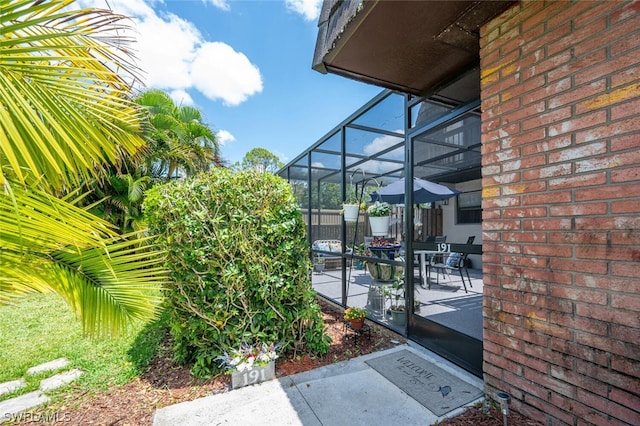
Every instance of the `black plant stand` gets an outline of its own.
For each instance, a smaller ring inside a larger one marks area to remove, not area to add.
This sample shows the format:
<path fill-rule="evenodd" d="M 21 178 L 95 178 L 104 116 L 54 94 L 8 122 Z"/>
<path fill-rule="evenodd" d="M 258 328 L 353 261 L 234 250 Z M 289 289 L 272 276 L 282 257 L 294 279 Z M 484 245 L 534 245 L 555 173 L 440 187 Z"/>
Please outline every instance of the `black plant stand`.
<path fill-rule="evenodd" d="M 353 339 L 355 345 L 357 345 L 357 338 L 366 336 L 369 341 L 371 338 L 371 327 L 365 323 L 361 329 L 353 329 L 350 324 L 350 321 L 343 321 L 343 327 L 345 334 L 345 340 Z"/>

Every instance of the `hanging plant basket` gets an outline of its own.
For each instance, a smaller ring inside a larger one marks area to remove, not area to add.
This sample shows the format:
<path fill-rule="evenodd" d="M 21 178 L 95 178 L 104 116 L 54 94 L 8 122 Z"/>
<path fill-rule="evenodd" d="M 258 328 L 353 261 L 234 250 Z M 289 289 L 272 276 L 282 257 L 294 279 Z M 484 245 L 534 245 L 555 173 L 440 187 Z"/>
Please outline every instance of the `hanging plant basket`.
<path fill-rule="evenodd" d="M 359 205 L 357 204 L 343 204 L 343 210 L 344 218 L 345 222 L 356 222 L 358 218 L 359 210 Z"/>
<path fill-rule="evenodd" d="M 390 220 L 390 216 L 374 217 L 369 216 L 369 220 L 371 229 L 372 236 L 387 236 Z"/>

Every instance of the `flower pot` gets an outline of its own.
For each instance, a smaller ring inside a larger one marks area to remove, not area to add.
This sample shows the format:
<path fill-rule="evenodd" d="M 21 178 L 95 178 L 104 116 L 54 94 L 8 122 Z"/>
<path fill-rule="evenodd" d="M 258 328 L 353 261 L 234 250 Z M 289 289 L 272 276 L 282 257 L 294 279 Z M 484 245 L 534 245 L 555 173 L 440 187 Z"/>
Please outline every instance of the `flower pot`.
<path fill-rule="evenodd" d="M 314 264 L 314 271 L 317 273 L 323 273 L 325 269 L 325 264 L 323 263 L 318 263 Z"/>
<path fill-rule="evenodd" d="M 234 389 L 260 383 L 265 381 L 275 379 L 275 361 L 271 361 L 263 367 L 260 366 L 256 366 L 250 369 L 242 371 L 232 371 L 232 388 Z"/>
<path fill-rule="evenodd" d="M 371 229 L 372 236 L 386 236 L 388 233 L 390 218 L 389 216 L 385 216 L 381 217 L 369 217 L 369 221 Z"/>
<path fill-rule="evenodd" d="M 365 319 L 363 318 L 358 318 L 354 319 L 351 319 L 350 322 L 351 329 L 358 330 L 363 328 Z"/>
<path fill-rule="evenodd" d="M 359 205 L 357 204 L 343 204 L 343 213 L 345 222 L 356 222 L 358 218 L 359 212 Z"/>
<path fill-rule="evenodd" d="M 391 309 L 391 320 L 394 324 L 399 325 L 404 325 L 406 322 L 407 318 L 406 311 L 404 310 L 399 310 Z"/>

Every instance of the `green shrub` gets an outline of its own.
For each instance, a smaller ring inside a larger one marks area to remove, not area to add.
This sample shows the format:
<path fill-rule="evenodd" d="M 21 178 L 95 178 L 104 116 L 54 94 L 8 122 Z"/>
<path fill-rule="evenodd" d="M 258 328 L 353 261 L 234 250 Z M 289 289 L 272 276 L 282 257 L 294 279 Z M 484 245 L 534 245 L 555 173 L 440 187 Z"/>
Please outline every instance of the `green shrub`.
<path fill-rule="evenodd" d="M 170 328 L 176 343 L 176 356 L 179 361 L 192 364 L 193 375 L 203 376 L 222 371 L 213 359 L 227 351 L 240 348 L 241 343 L 283 343 L 282 350 L 305 350 L 317 354 L 327 353 L 330 340 L 324 333 L 324 322 L 310 282 L 309 246 L 305 238 L 305 226 L 289 184 L 273 174 L 244 171 L 233 173 L 225 169 L 217 169 L 211 172 L 157 187 L 148 192 L 145 204 L 145 215 L 151 232 L 159 236 L 159 244 L 167 251 L 168 265 L 175 285 L 167 293 L 171 313 Z"/>

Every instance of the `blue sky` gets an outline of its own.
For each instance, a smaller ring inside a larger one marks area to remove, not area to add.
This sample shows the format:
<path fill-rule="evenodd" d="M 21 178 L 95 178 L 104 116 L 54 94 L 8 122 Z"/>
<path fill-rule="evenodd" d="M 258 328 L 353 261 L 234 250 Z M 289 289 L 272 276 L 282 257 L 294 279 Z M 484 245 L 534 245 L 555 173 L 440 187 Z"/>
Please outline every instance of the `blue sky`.
<path fill-rule="evenodd" d="M 136 41 L 131 47 L 137 51 L 138 64 L 145 72 L 146 88 L 158 88 L 170 93 L 176 102 L 194 105 L 204 113 L 206 122 L 218 135 L 224 160 L 230 163 L 239 162 L 250 149 L 257 147 L 268 149 L 287 163 L 378 93 L 381 88 L 329 74 L 323 75 L 311 69 L 317 33 L 317 23 L 321 0 L 164 0 L 79 0 L 80 5 L 104 8 L 109 7 L 115 12 L 132 17 Z"/>

